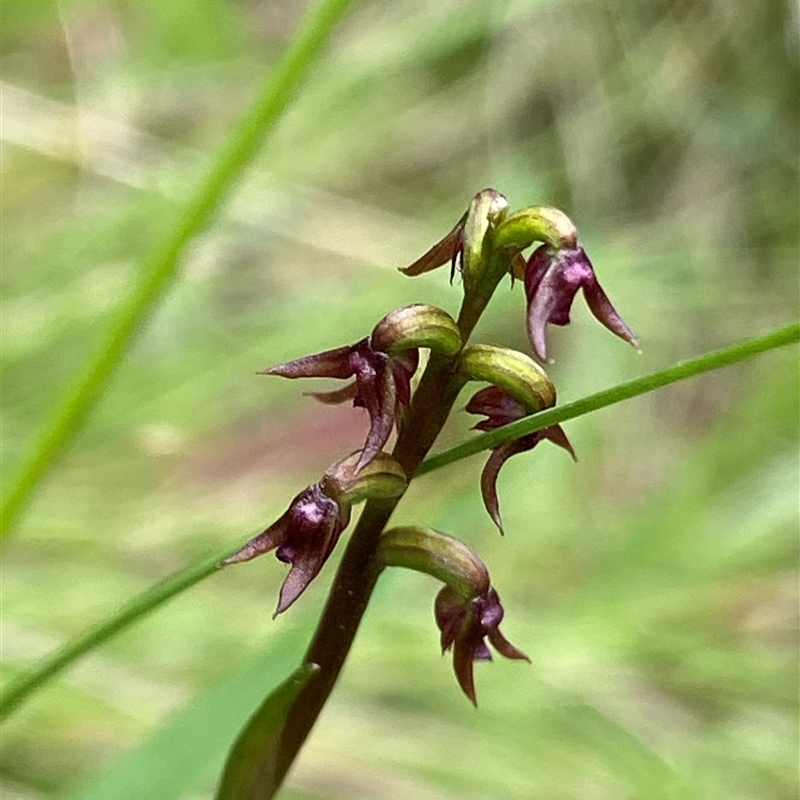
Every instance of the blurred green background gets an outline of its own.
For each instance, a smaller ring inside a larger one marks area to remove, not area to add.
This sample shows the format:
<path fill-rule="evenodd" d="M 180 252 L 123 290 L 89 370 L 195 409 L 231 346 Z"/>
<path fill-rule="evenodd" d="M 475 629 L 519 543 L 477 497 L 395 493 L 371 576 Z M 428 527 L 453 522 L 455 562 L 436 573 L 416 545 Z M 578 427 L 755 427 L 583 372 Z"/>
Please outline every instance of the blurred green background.
<path fill-rule="evenodd" d="M 296 384 L 254 375 L 268 364 L 356 340 L 395 305 L 424 300 L 457 311 L 460 292 L 441 271 L 412 281 L 396 273 L 450 228 L 475 192 L 490 184 L 505 193 L 512 205 L 555 204 L 574 218 L 610 298 L 643 341 L 641 357 L 607 333 L 579 306 L 571 328 L 551 330 L 552 374 L 563 402 L 795 319 L 798 311 L 798 7 L 789 2 L 733 3 L 721 0 L 603 3 L 580 0 L 398 0 L 356 4 L 219 220 L 192 247 L 177 284 L 153 316 L 86 429 L 37 497 L 2 558 L 3 684 L 170 572 L 245 539 L 277 517 L 294 494 L 362 440 L 366 425 L 362 411 L 318 406 Z M 533 662 L 477 665 L 478 712 L 460 694 L 432 623 L 433 580 L 399 570 L 382 579 L 340 684 L 287 783 L 284 798 L 478 798 L 561 799 L 692 798 L 788 800 L 797 796 L 798 357 L 795 346 L 568 423 L 580 463 L 545 445 L 508 463 L 499 482 L 507 535 L 501 540 L 480 504 L 480 456 L 418 480 L 395 519 L 426 523 L 462 537 L 484 555 L 507 610 L 504 632 Z M 179 209 L 297 26 L 304 4 L 239 0 L 10 1 L 2 6 L 2 478 L 8 482 L 65 386 L 98 344 L 149 249 L 169 233 Z M 297 663 L 335 568 L 333 562 L 285 618 L 270 620 L 285 568 L 270 557 L 213 576 L 85 659 L 30 701 L 3 727 L 0 793 L 5 800 L 209 797 L 227 745 L 259 698 Z M 477 333 L 482 340 L 525 348 L 523 293 L 502 286 Z M 439 444 L 458 443 L 471 423 L 459 413 Z"/>

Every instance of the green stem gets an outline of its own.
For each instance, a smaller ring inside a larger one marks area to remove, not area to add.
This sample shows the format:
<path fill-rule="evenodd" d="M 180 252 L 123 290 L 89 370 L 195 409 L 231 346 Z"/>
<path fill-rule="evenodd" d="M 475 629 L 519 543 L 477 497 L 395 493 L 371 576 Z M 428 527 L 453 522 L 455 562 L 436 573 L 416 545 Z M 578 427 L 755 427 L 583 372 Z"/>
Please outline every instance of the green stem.
<path fill-rule="evenodd" d="M 762 336 L 723 348 L 587 397 L 575 402 L 540 413 L 498 430 L 483 434 L 423 461 L 414 475 L 423 475 L 490 448 L 507 440 L 558 422 L 564 422 L 581 415 L 648 392 L 666 385 L 733 364 L 761 353 L 800 341 L 800 324 L 794 324 Z M 33 694 L 78 659 L 137 621 L 168 600 L 212 574 L 216 563 L 230 553 L 226 550 L 211 561 L 190 567 L 174 574 L 133 600 L 113 616 L 71 642 L 31 673 L 13 681 L 0 698 L 0 719 L 4 719 Z M 364 521 L 365 526 L 374 527 L 388 512 L 378 503 L 368 504 L 370 518 Z M 361 519 L 368 515 L 366 507 Z"/>
<path fill-rule="evenodd" d="M 414 477 L 420 476 L 522 436 L 637 396 L 705 372 L 710 372 L 770 350 L 800 341 L 800 323 L 796 323 L 773 332 L 710 352 L 689 360 L 682 361 L 669 368 L 635 379 L 562 406 L 551 408 L 482 434 L 427 459 L 420 466 Z"/>
<path fill-rule="evenodd" d="M 0 540 L 10 532 L 40 484 L 83 427 L 143 325 L 175 278 L 179 262 L 190 241 L 206 227 L 236 182 L 256 155 L 268 132 L 273 128 L 307 74 L 314 59 L 347 9 L 350 0 L 322 0 L 307 15 L 284 53 L 269 75 L 256 101 L 212 166 L 209 172 L 183 211 L 171 236 L 145 262 L 138 285 L 119 309 L 97 354 L 66 392 L 20 470 L 19 474 L 0 511 Z"/>
<path fill-rule="evenodd" d="M 70 665 L 137 621 L 154 611 L 170 599 L 214 573 L 220 560 L 231 553 L 229 548 L 223 553 L 217 554 L 214 558 L 173 574 L 132 600 L 104 622 L 91 628 L 82 635 L 68 643 L 35 670 L 12 681 L 0 698 L 0 722 L 8 717 L 31 695 L 41 688 Z"/>

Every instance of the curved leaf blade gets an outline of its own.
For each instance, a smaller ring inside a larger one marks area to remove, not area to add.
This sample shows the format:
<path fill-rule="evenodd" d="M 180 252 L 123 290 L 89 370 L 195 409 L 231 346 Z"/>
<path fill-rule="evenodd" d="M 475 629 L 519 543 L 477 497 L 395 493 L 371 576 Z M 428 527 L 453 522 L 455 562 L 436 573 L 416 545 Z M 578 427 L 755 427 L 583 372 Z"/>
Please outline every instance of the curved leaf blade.
<path fill-rule="evenodd" d="M 295 701 L 302 690 L 320 669 L 317 664 L 307 663 L 298 669 L 283 683 L 270 693 L 239 735 L 228 758 L 216 796 L 216 800 L 270 800 L 280 785 L 280 780 L 276 773 L 276 757 L 286 720 Z"/>

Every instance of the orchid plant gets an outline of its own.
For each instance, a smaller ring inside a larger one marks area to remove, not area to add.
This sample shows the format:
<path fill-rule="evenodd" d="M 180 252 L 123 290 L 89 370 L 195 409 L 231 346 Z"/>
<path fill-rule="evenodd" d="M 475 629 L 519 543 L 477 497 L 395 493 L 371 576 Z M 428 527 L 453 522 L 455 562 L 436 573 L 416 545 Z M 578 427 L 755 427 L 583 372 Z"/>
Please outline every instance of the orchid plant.
<path fill-rule="evenodd" d="M 450 535 L 419 525 L 386 529 L 390 517 L 438 435 L 466 383 L 487 383 L 468 400 L 466 412 L 485 417 L 473 427 L 486 432 L 556 405 L 556 388 L 539 362 L 547 363 L 546 329 L 549 324 L 566 325 L 577 290 L 582 290 L 592 314 L 609 330 L 638 349 L 638 341 L 602 290 L 572 221 L 558 209 L 531 206 L 511 213 L 506 198 L 493 188 L 478 192 L 453 230 L 401 273 L 412 277 L 449 264 L 451 284 L 458 273 L 464 290 L 459 318 L 428 304 L 414 304 L 390 311 L 358 342 L 269 367 L 262 374 L 292 379 L 318 377 L 350 381 L 340 388 L 311 396 L 324 403 L 347 402 L 367 410 L 370 423 L 365 442 L 348 457 L 333 464 L 319 481 L 302 490 L 278 519 L 220 563 L 227 568 L 271 551 L 290 568 L 279 594 L 275 615 L 286 612 L 318 575 L 349 524 L 354 503 L 367 502 L 348 543 L 324 611 L 300 671 L 273 696 L 282 698 L 284 723 L 278 739 L 258 755 L 258 731 L 264 727 L 263 717 L 275 713 L 272 697 L 257 711 L 234 747 L 220 785 L 218 798 L 270 797 L 293 762 L 336 681 L 378 578 L 385 568 L 403 567 L 431 575 L 444 583 L 433 603 L 443 653 L 452 650 L 455 678 L 468 700 L 477 705 L 473 663 L 491 659 L 490 646 L 507 659 L 528 660 L 499 630 L 505 612 L 485 564 L 471 548 Z M 505 276 L 524 281 L 529 341 L 538 362 L 525 353 L 492 344 L 468 343 L 472 330 Z M 549 440 L 576 457 L 565 431 L 558 423 L 494 447 L 481 475 L 481 492 L 488 515 L 503 533 L 496 484 L 501 467 L 508 458 Z M 424 372 L 416 383 L 421 348 L 430 352 Z M 391 453 L 385 451 L 394 432 L 397 438 Z M 537 242 L 541 244 L 527 259 L 524 252 Z"/>

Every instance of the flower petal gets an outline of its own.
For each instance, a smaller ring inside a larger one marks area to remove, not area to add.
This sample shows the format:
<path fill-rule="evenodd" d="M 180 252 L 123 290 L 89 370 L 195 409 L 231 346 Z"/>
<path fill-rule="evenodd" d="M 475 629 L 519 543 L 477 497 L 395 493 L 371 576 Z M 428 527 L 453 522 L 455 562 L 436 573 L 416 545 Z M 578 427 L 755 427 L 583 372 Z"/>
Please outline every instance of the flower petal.
<path fill-rule="evenodd" d="M 410 265 L 399 270 L 407 276 L 416 276 L 437 268 L 451 260 L 454 268 L 457 255 L 462 251 L 463 230 L 467 217 L 466 212 L 456 225 L 443 239 L 438 242 L 429 250 Z"/>
<path fill-rule="evenodd" d="M 546 337 L 545 333 L 547 324 L 553 321 L 552 317 L 562 303 L 555 285 L 554 272 L 550 272 L 544 276 L 533 294 L 529 293 L 526 285 L 526 292 L 528 296 L 527 325 L 528 336 L 534 351 L 541 361 L 550 363 L 547 354 Z M 566 319 L 557 324 L 566 324 L 569 320 L 569 315 L 567 310 Z"/>
<path fill-rule="evenodd" d="M 220 562 L 220 566 L 246 562 L 281 545 L 286 539 L 290 514 L 288 509 L 283 515 L 264 531 L 249 541 L 237 551 Z"/>
<path fill-rule="evenodd" d="M 514 398 L 510 393 L 499 387 L 492 385 L 478 391 L 470 400 L 465 408 L 468 413 L 486 415 L 487 419 L 475 424 L 474 429 L 488 431 L 526 416 L 528 413 L 523 404 Z"/>
<path fill-rule="evenodd" d="M 506 658 L 517 660 L 525 660 L 530 663 L 529 657 L 517 648 L 506 639 L 499 630 L 499 628 L 489 629 L 486 635 L 495 650 Z"/>
<path fill-rule="evenodd" d="M 367 341 L 363 340 L 355 345 L 346 346 L 303 357 L 270 367 L 257 374 L 274 375 L 293 379 L 297 378 L 312 377 L 347 378 L 352 376 L 354 372 L 350 357 L 355 352 Z"/>
<path fill-rule="evenodd" d="M 575 462 L 578 460 L 575 452 L 563 428 L 559 425 L 554 425 L 537 432 L 541 439 L 547 439 L 556 445 L 567 451 Z"/>
<path fill-rule="evenodd" d="M 338 404 L 355 398 L 358 390 L 357 383 L 354 381 L 339 389 L 326 392 L 307 392 L 306 395 L 312 397 L 318 401 L 327 404 Z"/>
<path fill-rule="evenodd" d="M 481 476 L 481 490 L 484 506 L 503 536 L 504 532 L 500 511 L 496 485 L 499 472 L 504 463 L 512 456 L 527 449 L 519 440 L 502 444 L 493 449 L 483 469 Z"/>
<path fill-rule="evenodd" d="M 471 643 L 463 638 L 459 638 L 455 640 L 453 659 L 453 665 L 455 674 L 460 687 L 464 693 L 477 708 L 477 702 L 474 683 L 473 665 L 475 653 L 475 649 Z"/>
<path fill-rule="evenodd" d="M 392 432 L 395 423 L 397 399 L 395 381 L 389 358 L 385 356 L 376 366 L 375 380 L 361 387 L 361 395 L 370 417 L 370 429 L 356 469 L 356 473 L 374 458 L 383 448 Z"/>
<path fill-rule="evenodd" d="M 618 314 L 600 285 L 595 276 L 583 285 L 584 294 L 587 304 L 595 318 L 609 330 L 616 335 L 631 344 L 634 348 L 639 349 L 639 342 L 637 337 Z"/>

